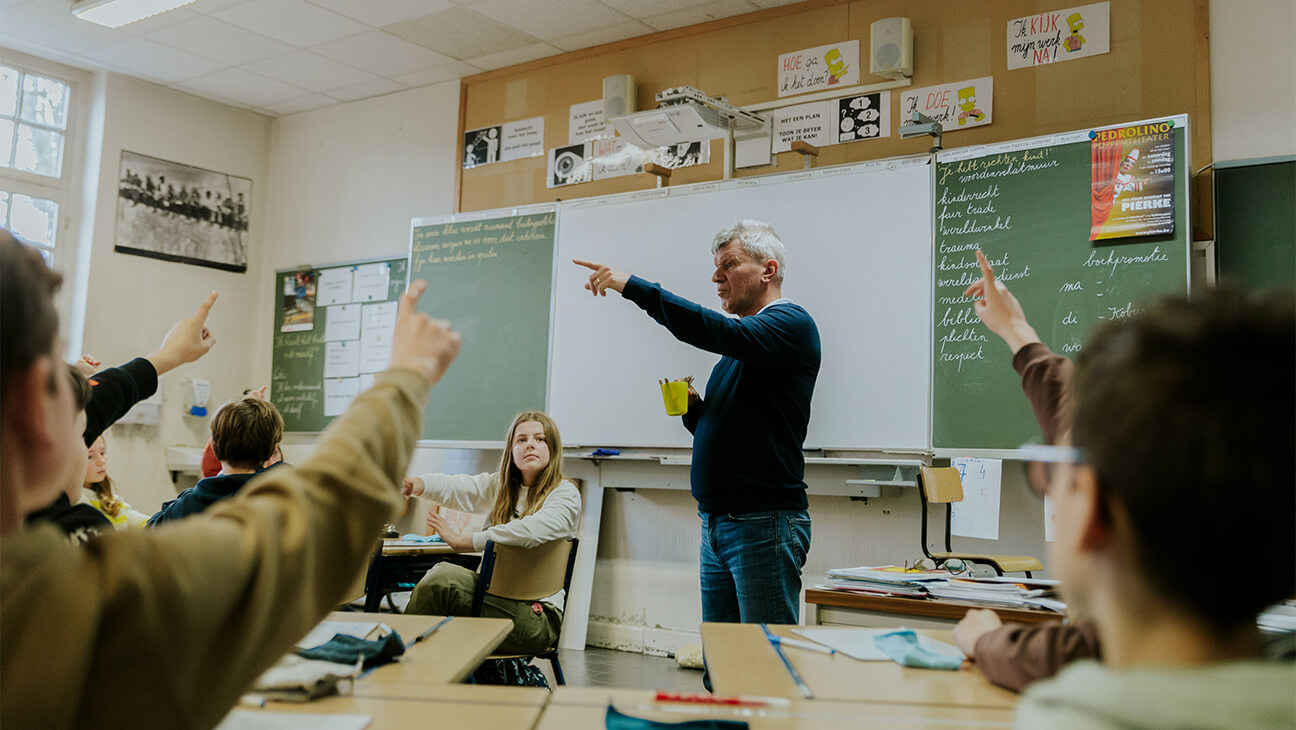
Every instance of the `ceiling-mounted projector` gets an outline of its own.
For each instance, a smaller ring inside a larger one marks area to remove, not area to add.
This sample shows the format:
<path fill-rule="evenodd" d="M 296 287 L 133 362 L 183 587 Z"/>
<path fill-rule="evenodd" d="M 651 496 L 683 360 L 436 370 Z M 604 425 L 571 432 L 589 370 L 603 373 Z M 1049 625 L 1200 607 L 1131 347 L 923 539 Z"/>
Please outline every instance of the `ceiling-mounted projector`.
<path fill-rule="evenodd" d="M 647 149 L 689 142 L 701 142 L 725 137 L 731 129 L 736 133 L 766 129 L 767 122 L 760 116 L 740 109 L 730 104 L 722 97 L 711 97 L 692 87 L 682 86 L 664 90 L 656 95 L 658 109 L 632 113 L 609 119 L 618 133 L 632 144 Z"/>

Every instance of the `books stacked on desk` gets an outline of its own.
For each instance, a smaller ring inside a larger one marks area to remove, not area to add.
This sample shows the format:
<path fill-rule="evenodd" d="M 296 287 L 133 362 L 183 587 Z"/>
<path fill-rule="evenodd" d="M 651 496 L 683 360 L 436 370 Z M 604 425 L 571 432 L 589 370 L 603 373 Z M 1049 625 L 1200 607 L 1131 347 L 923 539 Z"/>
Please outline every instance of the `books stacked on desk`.
<path fill-rule="evenodd" d="M 988 607 L 1045 609 L 1061 613 L 1066 611 L 1065 603 L 1056 597 L 1057 580 L 1008 577 L 975 578 L 955 576 L 944 570 L 926 571 L 907 569 L 896 566 L 833 569 L 828 572 L 829 582 L 816 587 L 820 589 L 885 596 L 898 596 L 922 599 L 930 597 L 984 605 Z"/>
<path fill-rule="evenodd" d="M 1065 604 L 1055 598 L 1056 581 L 1030 580 L 1007 582 L 1002 579 L 952 578 L 942 585 L 934 585 L 929 588 L 929 594 L 934 597 L 1005 608 L 1041 608 L 1065 613 Z"/>

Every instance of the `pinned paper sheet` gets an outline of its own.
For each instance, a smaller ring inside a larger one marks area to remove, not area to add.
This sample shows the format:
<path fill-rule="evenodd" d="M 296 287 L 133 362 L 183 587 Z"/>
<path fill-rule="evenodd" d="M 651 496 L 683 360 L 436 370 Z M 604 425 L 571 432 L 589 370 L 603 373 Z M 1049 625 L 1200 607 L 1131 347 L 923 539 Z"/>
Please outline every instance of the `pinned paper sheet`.
<path fill-rule="evenodd" d="M 361 306 L 358 304 L 333 305 L 326 309 L 325 322 L 325 341 L 355 340 L 360 338 L 361 320 Z"/>
<path fill-rule="evenodd" d="M 351 269 L 340 268 L 336 269 L 328 269 L 320 272 L 317 293 L 316 306 L 329 306 L 339 304 L 349 304 L 352 300 L 353 277 Z"/>
<path fill-rule="evenodd" d="M 361 392 L 367 390 L 373 386 L 376 378 L 376 373 L 362 373 L 359 377 L 359 387 Z"/>
<path fill-rule="evenodd" d="M 352 301 L 363 302 L 385 301 L 388 297 L 390 266 L 387 262 L 379 262 L 355 267 L 354 274 Z"/>
<path fill-rule="evenodd" d="M 393 301 L 369 304 L 364 304 L 362 317 L 364 333 L 373 330 L 383 330 L 389 332 L 394 330 L 397 315 L 398 303 Z"/>
<path fill-rule="evenodd" d="M 951 534 L 984 539 L 998 540 L 999 533 L 1000 499 L 1001 490 L 1002 460 L 960 457 L 951 459 L 951 465 L 960 472 L 964 500 L 952 504 Z"/>
<path fill-rule="evenodd" d="M 365 332 L 361 342 L 361 351 L 359 369 L 361 373 L 376 373 L 385 370 L 390 363 L 392 342 L 390 333 L 382 330 L 373 330 Z"/>
<path fill-rule="evenodd" d="M 360 353 L 361 349 L 359 340 L 351 341 L 327 342 L 325 346 L 325 363 L 323 377 L 327 379 L 355 377 L 359 375 Z"/>
<path fill-rule="evenodd" d="M 359 392 L 359 378 L 355 377 L 327 379 L 324 382 L 324 416 L 329 417 L 341 415 L 349 406 Z"/>

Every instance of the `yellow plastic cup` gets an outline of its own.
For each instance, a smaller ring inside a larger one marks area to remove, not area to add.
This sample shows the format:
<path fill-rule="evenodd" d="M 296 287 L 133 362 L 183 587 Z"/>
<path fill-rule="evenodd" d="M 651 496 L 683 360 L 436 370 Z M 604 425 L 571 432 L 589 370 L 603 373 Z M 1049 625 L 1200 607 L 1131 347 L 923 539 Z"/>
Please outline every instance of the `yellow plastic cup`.
<path fill-rule="evenodd" d="M 669 416 L 679 416 L 685 414 L 688 409 L 688 383 L 681 381 L 672 381 L 661 384 L 661 388 L 666 411 Z"/>

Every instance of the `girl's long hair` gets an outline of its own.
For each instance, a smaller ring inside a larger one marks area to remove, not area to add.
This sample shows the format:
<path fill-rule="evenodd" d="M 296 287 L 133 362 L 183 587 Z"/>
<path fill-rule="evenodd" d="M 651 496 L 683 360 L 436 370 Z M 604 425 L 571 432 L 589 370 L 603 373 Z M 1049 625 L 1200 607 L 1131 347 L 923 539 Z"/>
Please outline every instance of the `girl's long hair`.
<path fill-rule="evenodd" d="M 113 480 L 106 474 L 101 481 L 87 484 L 86 487 L 92 490 L 99 498 L 101 511 L 111 517 L 117 517 L 123 506 L 123 502 L 117 494 Z M 100 439 L 105 438 L 101 435 Z"/>
<path fill-rule="evenodd" d="M 544 413 L 539 411 L 525 411 L 516 415 L 510 427 L 502 456 L 498 477 L 500 486 L 495 504 L 488 518 L 488 525 L 505 524 L 514 518 L 522 485 L 522 475 L 512 456 L 513 444 L 518 426 L 523 423 L 536 422 L 541 424 L 550 456 L 549 462 L 532 487 L 524 516 L 534 513 L 541 507 L 545 499 L 562 482 L 562 443 L 556 423 Z"/>

